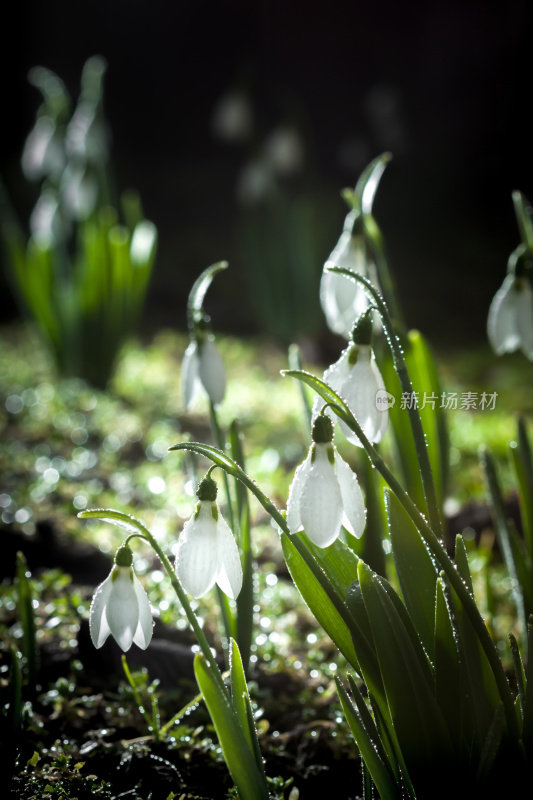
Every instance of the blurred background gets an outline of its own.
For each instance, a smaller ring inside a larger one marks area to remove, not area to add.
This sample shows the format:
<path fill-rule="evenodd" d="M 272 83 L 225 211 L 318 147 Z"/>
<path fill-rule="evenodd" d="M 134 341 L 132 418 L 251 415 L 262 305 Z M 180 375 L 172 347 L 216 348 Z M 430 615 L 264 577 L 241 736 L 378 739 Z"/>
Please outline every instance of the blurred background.
<path fill-rule="evenodd" d="M 119 189 L 138 188 L 146 215 L 159 229 L 159 248 L 141 328 L 148 334 L 164 326 L 185 329 L 185 301 L 193 280 L 209 263 L 228 258 L 231 268 L 217 282 L 207 304 L 217 331 L 242 334 L 266 332 L 285 342 L 296 338 L 328 336 L 317 297 L 321 267 L 340 234 L 346 210 L 339 190 L 353 185 L 367 162 L 387 149 L 394 154 L 378 190 L 374 210 L 386 241 L 390 264 L 409 326 L 421 328 L 432 342 L 462 345 L 484 341 L 487 306 L 504 277 L 508 255 L 519 242 L 511 198 L 514 188 L 533 198 L 533 169 L 528 106 L 530 102 L 532 7 L 526 0 L 489 4 L 481 0 L 419 4 L 342 2 L 210 1 L 117 0 L 80 5 L 57 0 L 45 3 L 25 0 L 12 8 L 5 34 L 12 46 L 3 50 L 3 116 L 0 172 L 22 223 L 26 224 L 38 191 L 21 175 L 20 156 L 41 98 L 27 80 L 28 69 L 40 64 L 56 72 L 76 99 L 82 66 L 89 56 L 100 53 L 108 63 L 103 104 L 112 136 L 112 182 Z M 18 317 L 16 305 L 3 273 L 1 311 L 5 321 Z"/>

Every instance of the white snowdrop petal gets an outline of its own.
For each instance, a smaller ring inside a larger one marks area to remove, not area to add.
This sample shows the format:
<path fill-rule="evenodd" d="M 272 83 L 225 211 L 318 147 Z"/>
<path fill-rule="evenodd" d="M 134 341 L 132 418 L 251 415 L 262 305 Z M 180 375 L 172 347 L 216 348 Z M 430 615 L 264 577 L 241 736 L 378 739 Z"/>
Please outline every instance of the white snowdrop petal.
<path fill-rule="evenodd" d="M 89 617 L 89 623 L 91 639 L 96 649 L 100 648 L 109 636 L 110 632 L 106 617 L 105 610 L 112 587 L 111 573 L 96 589 L 91 603 Z"/>
<path fill-rule="evenodd" d="M 376 430 L 376 437 L 373 441 L 378 443 L 382 439 L 387 429 L 388 423 L 388 408 L 378 408 L 376 402 L 377 393 L 385 391 L 385 384 L 374 356 L 371 357 L 371 369 L 374 376 L 374 385 L 373 406 L 375 417 L 377 421 Z"/>
<path fill-rule="evenodd" d="M 300 502 L 302 490 L 307 476 L 311 467 L 310 452 L 309 450 L 307 457 L 296 469 L 293 480 L 290 487 L 287 504 L 287 522 L 290 532 L 294 533 L 302 528 L 302 523 L 300 513 Z"/>
<path fill-rule="evenodd" d="M 300 515 L 305 532 L 312 542 L 319 547 L 327 547 L 339 536 L 342 513 L 342 500 L 339 484 L 332 465 L 329 461 L 325 450 L 321 452 L 321 448 L 327 448 L 327 445 L 318 445 L 314 463 L 308 473 L 302 490 L 300 502 Z"/>
<path fill-rule="evenodd" d="M 133 580 L 133 584 L 138 606 L 138 622 L 133 639 L 134 643 L 142 649 L 146 649 L 151 641 L 153 632 L 153 619 L 149 600 L 147 594 L 137 576 L 134 573 Z"/>
<path fill-rule="evenodd" d="M 243 576 L 241 563 L 237 545 L 234 537 L 228 525 L 220 513 L 217 525 L 217 538 L 218 568 L 216 581 L 222 591 L 232 599 L 236 599 L 242 587 Z"/>
<path fill-rule="evenodd" d="M 388 414 L 387 410 L 378 409 L 376 405 L 376 394 L 379 389 L 383 389 L 384 385 L 378 368 L 373 359 L 370 361 L 370 351 L 366 352 L 361 346 L 359 356 L 350 373 L 341 387 L 339 394 L 345 400 L 364 433 L 371 442 L 376 442 L 380 441 L 387 426 Z M 343 423 L 339 424 L 348 440 L 361 447 L 358 437 Z"/>
<path fill-rule="evenodd" d="M 181 369 L 181 378 L 182 392 L 186 409 L 189 409 L 195 400 L 199 386 L 199 361 L 196 342 L 191 342 L 186 349 L 182 362 Z"/>
<path fill-rule="evenodd" d="M 490 344 L 498 355 L 515 351 L 522 344 L 517 319 L 517 304 L 520 293 L 514 288 L 515 279 L 512 275 L 508 275 L 494 297 L 489 308 L 487 324 L 487 332 Z"/>
<path fill-rule="evenodd" d="M 336 451 L 335 456 L 335 461 L 336 473 L 340 489 L 342 501 L 343 511 L 342 523 L 347 530 L 358 538 L 362 535 L 366 522 L 366 510 L 362 493 L 356 475 L 340 455 Z"/>
<path fill-rule="evenodd" d="M 193 516 L 187 521 L 179 538 L 176 556 L 176 573 L 186 592 L 196 598 L 203 596 L 214 584 L 217 570 L 217 548 L 216 523 L 211 514 L 211 503 L 201 503 L 200 514 L 196 520 Z"/>
<path fill-rule="evenodd" d="M 345 380 L 350 375 L 349 354 L 349 347 L 345 348 L 336 362 L 328 367 L 323 374 L 322 380 L 330 386 L 338 395 Z M 314 401 L 312 412 L 312 423 L 313 423 L 324 405 L 324 401 L 321 397 L 317 396 Z M 329 416 L 335 418 L 335 415 L 328 408 L 325 413 Z"/>
<path fill-rule="evenodd" d="M 106 608 L 107 620 L 111 633 L 123 651 L 127 652 L 131 646 L 139 618 L 139 610 L 136 595 L 133 586 L 133 571 L 131 567 L 116 567 L 117 573 L 110 592 Z"/>
<path fill-rule="evenodd" d="M 226 386 L 226 379 L 224 363 L 213 340 L 208 338 L 201 346 L 199 361 L 199 375 L 201 382 L 207 393 L 211 401 L 215 404 L 220 403 L 224 398 Z"/>
<path fill-rule="evenodd" d="M 527 282 L 519 293 L 517 300 L 517 309 L 516 320 L 521 342 L 520 347 L 528 359 L 533 360 L 533 292 Z"/>

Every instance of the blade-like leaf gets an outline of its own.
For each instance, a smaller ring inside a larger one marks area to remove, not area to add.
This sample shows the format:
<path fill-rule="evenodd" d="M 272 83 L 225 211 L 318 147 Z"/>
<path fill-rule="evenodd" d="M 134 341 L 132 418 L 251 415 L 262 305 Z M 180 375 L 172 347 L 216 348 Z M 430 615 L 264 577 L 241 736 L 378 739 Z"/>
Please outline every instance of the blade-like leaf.
<path fill-rule="evenodd" d="M 463 537 L 459 534 L 457 534 L 455 542 L 455 562 L 460 575 L 472 596 L 474 595 L 473 584 L 468 559 L 467 552 Z"/>
<path fill-rule="evenodd" d="M 469 705 L 460 694 L 460 687 L 462 683 L 457 637 L 449 599 L 449 592 L 443 578 L 439 577 L 436 588 L 435 619 L 434 667 L 436 698 L 455 743 L 460 744 L 462 733 L 462 716 L 469 713 Z"/>
<path fill-rule="evenodd" d="M 308 560 L 304 559 L 289 535 L 282 533 L 281 538 L 282 547 L 287 566 L 294 582 L 304 600 L 319 623 L 356 671 L 360 672 L 350 629 L 350 614 L 344 602 L 323 571 L 317 563 L 315 571 L 310 567 L 311 554 Z"/>
<path fill-rule="evenodd" d="M 336 678 L 337 689 L 342 708 L 348 724 L 360 751 L 362 757 L 382 800 L 396 800 L 402 796 L 379 746 L 379 739 L 375 730 L 375 737 L 372 737 L 360 714 L 349 696 L 340 679 Z"/>
<path fill-rule="evenodd" d="M 435 595 L 438 571 L 417 529 L 395 496 L 386 491 L 386 506 L 393 557 L 404 601 L 412 621 L 428 654 L 432 657 L 434 645 Z"/>
<path fill-rule="evenodd" d="M 511 584 L 511 591 L 514 601 L 517 615 L 520 625 L 522 642 L 527 643 L 527 618 L 522 587 L 519 579 L 517 563 L 515 559 L 515 552 L 511 539 L 511 534 L 505 510 L 502 492 L 492 457 L 488 451 L 483 451 L 482 456 L 482 461 L 484 468 L 489 492 L 496 536 L 502 552 Z"/>
<path fill-rule="evenodd" d="M 250 747 L 248 739 L 228 695 L 213 678 L 202 653 L 196 653 L 194 661 L 194 668 L 196 680 L 204 698 L 221 746 L 225 761 L 239 794 L 240 800 L 268 800 L 268 789 L 264 777 L 258 769 L 254 755 Z"/>
<path fill-rule="evenodd" d="M 428 764 L 444 765 L 451 756 L 452 749 L 448 731 L 435 698 L 432 670 L 407 613 L 401 602 L 384 579 L 369 570 L 361 561 L 358 570 L 361 589 L 371 628 L 386 694 L 398 740 L 410 774 L 416 788 L 415 775 L 427 776 Z"/>
<path fill-rule="evenodd" d="M 264 776 L 264 769 L 250 699 L 241 657 L 237 643 L 232 639 L 230 643 L 230 677 L 233 706 L 241 727 L 246 736 L 250 750 L 255 758 L 257 768 Z"/>
<path fill-rule="evenodd" d="M 511 442 L 511 454 L 518 485 L 522 526 L 525 540 L 527 544 L 528 553 L 533 557 L 533 460 L 525 423 L 523 419 L 518 420 L 518 442 Z"/>

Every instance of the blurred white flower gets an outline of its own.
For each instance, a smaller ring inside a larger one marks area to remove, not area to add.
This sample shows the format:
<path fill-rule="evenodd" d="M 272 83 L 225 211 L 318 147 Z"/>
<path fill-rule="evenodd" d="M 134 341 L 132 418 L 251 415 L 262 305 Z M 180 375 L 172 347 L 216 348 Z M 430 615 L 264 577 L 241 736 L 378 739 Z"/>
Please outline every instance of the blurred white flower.
<path fill-rule="evenodd" d="M 319 547 L 324 548 L 333 543 L 339 535 L 342 524 L 353 536 L 360 537 L 364 529 L 366 520 L 366 511 L 361 490 L 356 475 L 341 457 L 330 439 L 329 441 L 314 441 L 304 462 L 297 468 L 289 493 L 287 508 L 287 521 L 291 534 L 303 529 L 310 540 Z M 329 423 L 332 437 L 333 426 L 330 419 L 321 415 L 315 422 L 314 431 L 318 423 Z"/>
<path fill-rule="evenodd" d="M 111 634 L 124 652 L 128 651 L 133 642 L 143 649 L 147 648 L 152 638 L 153 626 L 152 614 L 148 597 L 131 565 L 131 550 L 127 547 L 121 547 L 117 553 L 115 565 L 110 574 L 96 590 L 91 604 L 89 621 L 91 638 L 95 648 L 100 648 Z"/>
<path fill-rule="evenodd" d="M 258 158 L 248 162 L 242 170 L 238 178 L 237 185 L 237 194 L 239 201 L 246 205 L 253 205 L 264 201 L 271 196 L 275 189 L 274 173 L 270 165 L 263 158 Z"/>
<path fill-rule="evenodd" d="M 191 408 L 198 396 L 204 390 L 213 404 L 219 404 L 223 399 L 225 394 L 226 382 L 224 363 L 219 353 L 212 335 L 207 335 L 201 343 L 192 340 L 186 350 L 182 361 L 181 376 L 182 389 L 186 409 Z"/>
<path fill-rule="evenodd" d="M 292 174 L 298 171 L 302 168 L 304 160 L 304 149 L 302 139 L 295 129 L 287 126 L 283 126 L 274 130 L 265 141 L 264 148 L 265 159 L 275 173 L 283 176 Z"/>
<path fill-rule="evenodd" d="M 82 164 L 69 163 L 62 176 L 60 189 L 65 211 L 72 220 L 86 220 L 95 209 L 98 198 L 98 185 L 96 180 Z"/>
<path fill-rule="evenodd" d="M 66 133 L 66 149 L 70 158 L 77 158 L 93 164 L 99 164 L 107 160 L 109 152 L 109 135 L 104 122 L 99 116 L 96 108 L 89 102 L 81 102 L 76 109 L 69 123 Z"/>
<path fill-rule="evenodd" d="M 176 573 L 184 589 L 195 598 L 199 598 L 212 588 L 215 583 L 231 598 L 236 599 L 241 589 L 243 576 L 241 563 L 236 542 L 230 529 L 223 517 L 216 502 L 216 485 L 212 479 L 206 478 L 200 484 L 197 493 L 199 499 L 194 513 L 186 523 L 179 537 L 176 549 Z"/>
<path fill-rule="evenodd" d="M 38 118 L 27 138 L 23 150 L 21 162 L 24 175 L 30 180 L 39 180 L 47 176 L 57 181 L 62 171 L 65 163 L 65 157 L 62 142 L 52 118 L 45 115 Z"/>
<path fill-rule="evenodd" d="M 371 304 L 362 285 L 345 276 L 325 271 L 327 267 L 335 266 L 349 269 L 368 278 L 376 289 L 378 286 L 377 270 L 375 264 L 368 256 L 363 237 L 353 232 L 353 227 L 356 217 L 354 210 L 347 215 L 342 233 L 335 247 L 325 263 L 320 286 L 320 301 L 330 330 L 348 339 L 356 321 Z"/>
<path fill-rule="evenodd" d="M 244 94 L 234 91 L 223 96 L 219 101 L 214 110 L 212 121 L 213 132 L 220 138 L 233 142 L 243 142 L 249 139 L 251 135 L 253 126 L 252 119 L 252 111 L 250 103 Z"/>
<path fill-rule="evenodd" d="M 47 246 L 64 239 L 66 232 L 65 224 L 60 212 L 59 207 L 58 200 L 55 192 L 51 190 L 44 190 L 40 195 L 36 204 L 30 216 L 30 227 L 31 233 L 35 240 L 41 244 Z"/>
<path fill-rule="evenodd" d="M 132 234 L 130 246 L 130 258 L 133 266 L 140 267 L 146 265 L 153 256 L 157 241 L 157 230 L 155 225 L 151 222 L 147 220 L 141 220 L 135 227 Z"/>
<path fill-rule="evenodd" d="M 491 346 L 498 355 L 515 351 L 520 348 L 529 360 L 533 360 L 533 292 L 529 279 L 525 277 L 516 277 L 512 274 L 508 274 L 500 288 L 496 293 L 490 305 L 487 324 L 487 332 Z"/>
<path fill-rule="evenodd" d="M 370 344 L 350 344 L 342 353 L 339 359 L 324 372 L 322 379 L 344 400 L 370 442 L 377 443 L 382 439 L 388 425 L 388 410 L 376 404 L 377 394 L 386 390 Z M 361 446 L 359 439 L 344 422 L 339 421 L 340 428 L 348 440 L 357 446 Z M 312 416 L 315 418 L 321 405 L 317 399 Z"/>

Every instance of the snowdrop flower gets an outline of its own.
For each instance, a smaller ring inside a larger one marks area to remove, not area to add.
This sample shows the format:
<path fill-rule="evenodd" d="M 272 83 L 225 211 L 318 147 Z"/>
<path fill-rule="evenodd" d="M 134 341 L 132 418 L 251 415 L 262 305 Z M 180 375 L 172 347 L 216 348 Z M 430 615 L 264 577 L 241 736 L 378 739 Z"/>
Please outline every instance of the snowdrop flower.
<path fill-rule="evenodd" d="M 179 538 L 176 550 L 176 573 L 185 590 L 195 598 L 201 597 L 216 583 L 229 598 L 236 599 L 241 589 L 243 576 L 241 563 L 236 542 L 216 503 L 217 485 L 209 476 L 200 481 L 197 492 L 198 502 L 194 513 L 186 523 Z"/>
<path fill-rule="evenodd" d="M 287 523 L 292 534 L 303 528 L 311 541 L 319 547 L 324 548 L 332 544 L 339 535 L 342 524 L 353 536 L 360 537 L 365 527 L 366 515 L 362 494 L 355 474 L 346 462 L 341 458 L 332 442 L 333 436 L 333 423 L 326 415 L 320 414 L 316 419 L 313 426 L 313 442 L 305 460 L 297 469 L 289 493 L 287 508 Z"/>
<path fill-rule="evenodd" d="M 366 311 L 362 316 L 354 328 L 352 335 L 353 342 L 344 350 L 338 360 L 325 371 L 322 378 L 346 403 L 368 439 L 374 443 L 379 442 L 385 433 L 388 422 L 388 410 L 380 402 L 379 407 L 376 401 L 385 391 L 384 382 L 378 367 L 371 347 L 372 325 L 370 311 Z M 339 421 L 340 428 L 348 440 L 358 446 L 362 446 L 357 436 L 344 422 Z M 316 399 L 313 411 L 313 420 L 318 414 L 320 401 Z"/>
<path fill-rule="evenodd" d="M 354 324 L 369 306 L 369 300 L 362 285 L 345 276 L 325 271 L 327 267 L 335 266 L 349 269 L 368 278 L 374 286 L 378 285 L 376 265 L 369 258 L 363 235 L 354 230 L 358 219 L 355 211 L 351 211 L 346 218 L 343 231 L 335 247 L 325 263 L 320 286 L 320 301 L 330 330 L 349 339 Z"/>
<path fill-rule="evenodd" d="M 524 275 L 517 274 L 516 267 L 520 267 L 520 258 L 525 255 L 525 249 L 522 245 L 511 257 L 512 261 L 511 268 L 502 285 L 494 297 L 489 309 L 487 325 L 488 338 L 493 349 L 499 355 L 521 349 L 528 359 L 533 360 L 533 292 L 529 278 Z"/>
<path fill-rule="evenodd" d="M 143 649 L 147 649 L 152 637 L 153 621 L 148 597 L 132 567 L 132 553 L 130 547 L 122 546 L 116 553 L 114 566 L 110 574 L 96 590 L 91 604 L 89 621 L 91 638 L 95 648 L 100 648 L 111 634 L 125 653 L 133 642 Z"/>
<path fill-rule="evenodd" d="M 182 364 L 181 377 L 185 406 L 187 410 L 193 405 L 203 389 L 213 404 L 219 404 L 224 398 L 226 386 L 226 381 L 224 364 L 216 346 L 214 337 L 204 331 L 199 331 L 195 339 L 191 341 L 185 352 Z"/>

